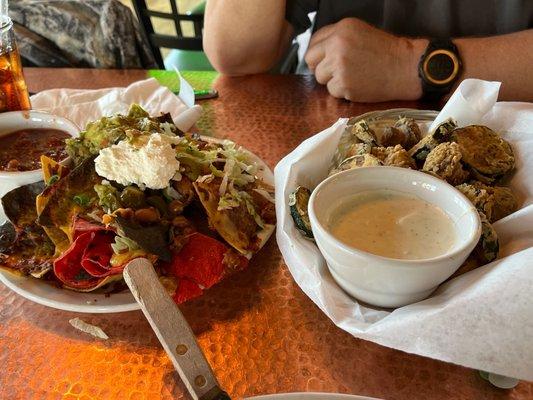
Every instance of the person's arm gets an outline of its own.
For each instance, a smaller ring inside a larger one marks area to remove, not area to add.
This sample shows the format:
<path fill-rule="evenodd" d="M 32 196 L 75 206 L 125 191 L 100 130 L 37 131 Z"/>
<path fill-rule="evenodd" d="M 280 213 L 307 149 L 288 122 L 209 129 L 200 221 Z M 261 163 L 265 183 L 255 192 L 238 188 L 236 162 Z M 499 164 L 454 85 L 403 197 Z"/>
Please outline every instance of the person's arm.
<path fill-rule="evenodd" d="M 422 94 L 421 83 L 418 74 L 418 63 L 428 44 L 428 39 L 412 39 L 393 35 L 371 26 L 355 18 L 347 18 L 337 23 L 322 28 L 313 35 L 305 59 L 319 83 L 327 85 L 329 91 L 333 96 L 353 101 L 370 102 L 393 100 L 414 100 L 420 98 Z M 533 59 L 533 29 L 511 34 L 481 38 L 462 38 L 453 40 L 457 47 L 463 62 L 463 73 L 459 79 L 474 78 L 502 81 L 499 100 L 533 100 L 533 80 L 529 79 L 532 71 Z"/>
<path fill-rule="evenodd" d="M 533 101 L 533 29 L 523 31 L 505 35 L 480 38 L 462 38 L 453 40 L 456 45 L 463 60 L 463 78 L 476 78 L 503 82 L 499 94 L 499 100 Z"/>
<path fill-rule="evenodd" d="M 203 41 L 204 49 L 211 63 L 219 72 L 230 75 L 240 75 L 266 72 L 278 61 L 288 48 L 293 35 L 293 28 L 285 19 L 286 0 L 209 0 L 206 6 Z"/>

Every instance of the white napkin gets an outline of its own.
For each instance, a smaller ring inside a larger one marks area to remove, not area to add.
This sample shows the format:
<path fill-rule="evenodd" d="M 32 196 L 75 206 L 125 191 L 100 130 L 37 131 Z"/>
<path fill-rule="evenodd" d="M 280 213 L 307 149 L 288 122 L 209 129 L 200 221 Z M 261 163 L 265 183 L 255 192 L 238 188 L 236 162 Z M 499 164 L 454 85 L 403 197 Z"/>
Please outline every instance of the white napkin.
<path fill-rule="evenodd" d="M 493 107 L 496 102 L 501 84 L 500 82 L 492 82 L 475 79 L 465 79 L 452 95 L 435 120 L 430 126 L 429 131 L 433 131 L 438 125 L 451 116 L 458 124 L 458 126 L 464 126 L 479 123 L 484 115 Z"/>
<path fill-rule="evenodd" d="M 442 285 L 429 299 L 397 309 L 391 312 L 362 305 L 345 293 L 334 281 L 321 254 L 314 243 L 303 238 L 295 228 L 287 206 L 288 195 L 299 185 L 313 187 L 325 177 L 338 141 L 347 121 L 343 118 L 329 128 L 305 141 L 275 167 L 276 208 L 278 221 L 277 240 L 286 263 L 294 278 L 302 289 L 336 325 L 355 336 L 400 350 L 499 374 L 533 381 L 533 176 L 533 103 L 495 103 L 499 84 L 475 80 L 467 80 L 461 84 L 438 118 L 453 117 L 461 122 L 485 124 L 501 133 L 513 146 L 517 160 L 517 171 L 509 184 L 520 198 L 521 209 L 494 224 L 501 240 L 501 254 L 498 260 L 454 279 Z"/>
<path fill-rule="evenodd" d="M 152 115 L 158 115 L 162 112 L 170 112 L 177 127 L 183 131 L 189 130 L 201 116 L 202 108 L 196 105 L 189 108 L 173 93 L 167 88 L 160 85 L 154 77 L 146 80 L 136 82 L 125 88 L 110 88 L 94 90 L 74 89 L 56 89 L 46 90 L 31 97 L 31 101 L 33 109 L 46 111 L 69 119 L 75 123 L 83 130 L 88 122 L 117 113 L 126 113 L 132 103 L 138 103 Z"/>

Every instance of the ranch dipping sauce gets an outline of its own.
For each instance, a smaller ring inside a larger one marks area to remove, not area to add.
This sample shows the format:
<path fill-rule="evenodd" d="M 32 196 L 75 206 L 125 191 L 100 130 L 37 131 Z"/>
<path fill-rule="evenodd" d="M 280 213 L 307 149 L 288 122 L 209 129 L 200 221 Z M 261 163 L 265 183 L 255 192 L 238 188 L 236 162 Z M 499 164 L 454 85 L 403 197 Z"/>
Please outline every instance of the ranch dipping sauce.
<path fill-rule="evenodd" d="M 454 223 L 442 209 L 415 196 L 392 190 L 381 189 L 362 192 L 345 200 L 334 212 L 331 219 L 329 230 L 337 239 L 350 246 L 369 253 L 390 258 L 412 260 L 433 258 L 447 253 L 453 246 L 456 240 L 456 233 Z"/>

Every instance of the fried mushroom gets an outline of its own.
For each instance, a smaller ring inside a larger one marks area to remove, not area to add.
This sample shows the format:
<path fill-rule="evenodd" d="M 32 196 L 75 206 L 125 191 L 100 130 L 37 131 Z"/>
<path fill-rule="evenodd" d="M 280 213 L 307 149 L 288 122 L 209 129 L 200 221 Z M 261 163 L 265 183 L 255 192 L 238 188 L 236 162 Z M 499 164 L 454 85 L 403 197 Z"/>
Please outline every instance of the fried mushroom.
<path fill-rule="evenodd" d="M 426 172 L 430 172 L 436 174 L 442 179 L 453 185 L 457 185 L 465 181 L 468 176 L 468 172 L 463 167 L 462 162 L 461 164 L 462 155 L 458 145 L 452 142 L 444 142 L 435 147 L 428 155 L 424 163 L 422 170 Z"/>
<path fill-rule="evenodd" d="M 393 166 L 407 168 L 411 168 L 415 169 L 416 165 L 413 159 L 409 155 L 407 151 L 400 145 L 384 147 L 376 147 L 372 148 L 372 154 L 381 161 L 384 165 L 389 166 Z"/>
<path fill-rule="evenodd" d="M 381 146 L 386 147 L 400 145 L 405 149 L 408 150 L 414 146 L 422 137 L 418 124 L 411 118 L 400 117 L 397 122 L 393 126 L 385 128 L 380 141 Z"/>

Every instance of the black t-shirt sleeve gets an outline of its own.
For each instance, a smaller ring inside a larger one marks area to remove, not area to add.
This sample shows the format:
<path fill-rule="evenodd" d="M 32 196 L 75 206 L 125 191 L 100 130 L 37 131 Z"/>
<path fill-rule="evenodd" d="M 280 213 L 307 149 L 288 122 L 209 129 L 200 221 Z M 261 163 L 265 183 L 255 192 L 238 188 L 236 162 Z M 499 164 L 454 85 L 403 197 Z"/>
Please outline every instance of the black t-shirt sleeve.
<path fill-rule="evenodd" d="M 296 35 L 300 34 L 306 30 L 311 26 L 311 22 L 308 17 L 309 12 L 317 11 L 318 7 L 319 0 L 287 0 L 286 7 L 286 20 L 294 27 Z"/>

